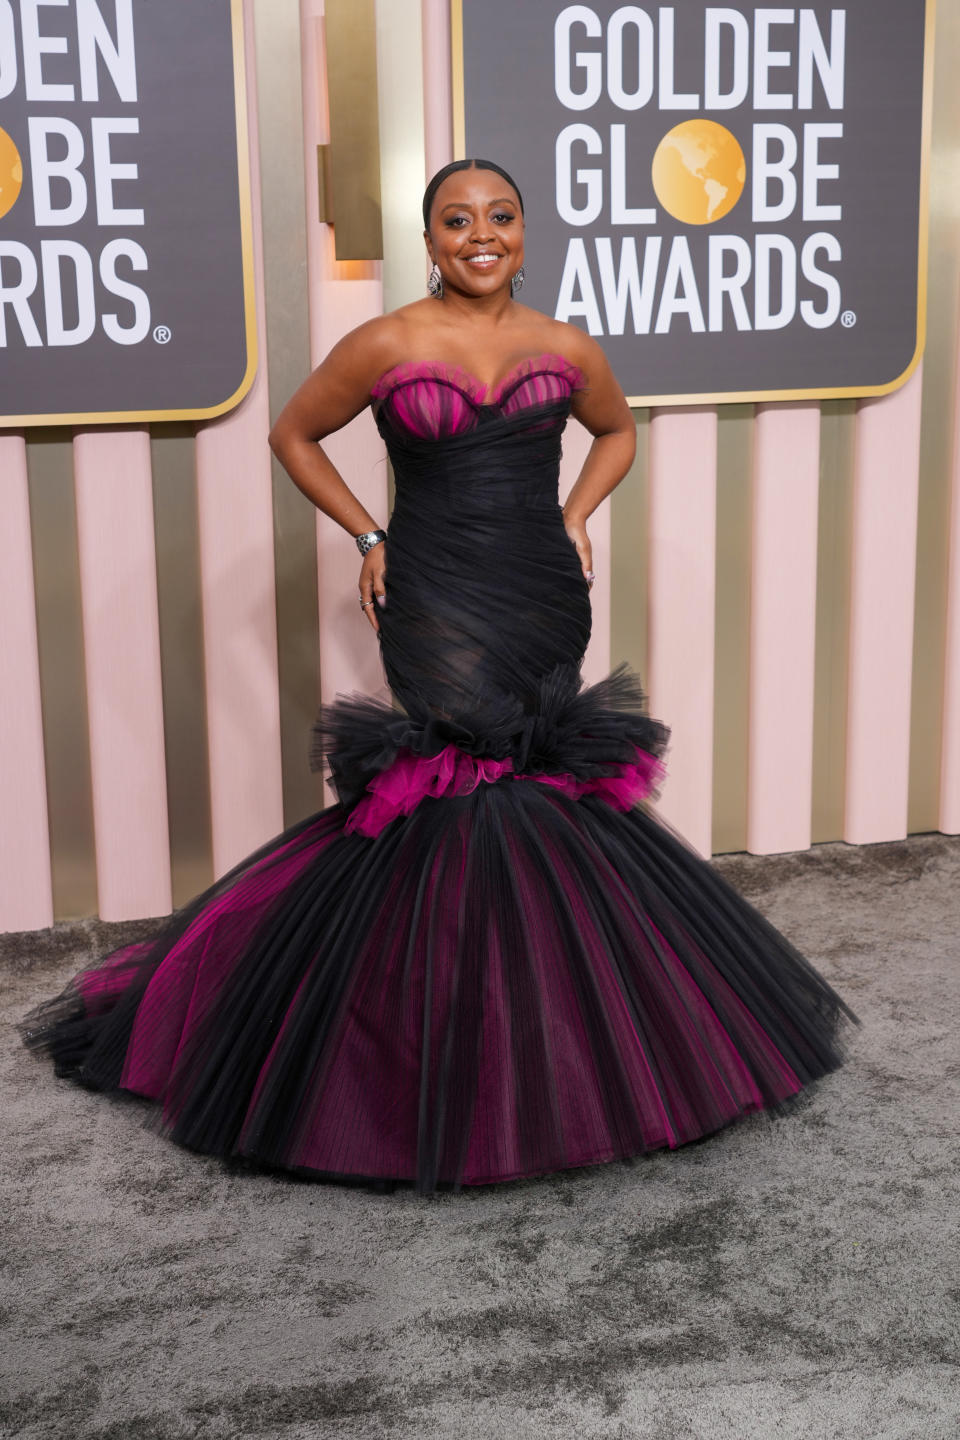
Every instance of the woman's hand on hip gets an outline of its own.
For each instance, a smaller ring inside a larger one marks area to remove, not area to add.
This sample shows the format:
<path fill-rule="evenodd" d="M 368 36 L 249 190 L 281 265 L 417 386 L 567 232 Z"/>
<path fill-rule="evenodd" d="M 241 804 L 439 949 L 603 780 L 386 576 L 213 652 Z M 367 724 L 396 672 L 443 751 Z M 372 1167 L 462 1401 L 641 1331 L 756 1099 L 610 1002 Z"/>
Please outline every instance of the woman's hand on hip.
<path fill-rule="evenodd" d="M 568 537 L 575 546 L 583 573 L 591 588 L 595 579 L 592 563 L 592 546 L 587 532 L 585 523 L 564 516 L 564 525 Z"/>
<path fill-rule="evenodd" d="M 359 580 L 360 602 L 363 607 L 363 612 L 375 632 L 379 632 L 379 622 L 375 612 L 386 605 L 386 541 L 379 541 L 364 557 Z"/>

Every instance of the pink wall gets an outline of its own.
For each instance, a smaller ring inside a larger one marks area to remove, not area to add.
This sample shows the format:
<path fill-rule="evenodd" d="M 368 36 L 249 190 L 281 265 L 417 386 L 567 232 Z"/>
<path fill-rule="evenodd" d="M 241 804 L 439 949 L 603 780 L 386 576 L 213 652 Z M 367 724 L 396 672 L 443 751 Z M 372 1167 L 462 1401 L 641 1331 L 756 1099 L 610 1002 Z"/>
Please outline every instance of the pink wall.
<path fill-rule="evenodd" d="M 13 930 L 40 928 L 52 923 L 53 905 L 33 569 L 25 442 L 19 433 L 0 434 L 0 622 L 4 627 L 0 655 L 0 929 Z"/>

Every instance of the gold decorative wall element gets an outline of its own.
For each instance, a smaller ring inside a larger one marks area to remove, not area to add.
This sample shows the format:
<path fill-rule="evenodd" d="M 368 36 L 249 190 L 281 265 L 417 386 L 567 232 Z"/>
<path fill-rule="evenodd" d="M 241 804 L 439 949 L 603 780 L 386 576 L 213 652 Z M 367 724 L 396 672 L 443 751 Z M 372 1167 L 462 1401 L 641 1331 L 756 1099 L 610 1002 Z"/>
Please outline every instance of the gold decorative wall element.
<path fill-rule="evenodd" d="M 380 151 L 377 94 L 376 0 L 326 0 L 325 15 L 330 141 L 318 158 L 321 187 L 321 217 L 333 224 L 336 260 L 367 260 L 383 258 L 380 179 Z"/>

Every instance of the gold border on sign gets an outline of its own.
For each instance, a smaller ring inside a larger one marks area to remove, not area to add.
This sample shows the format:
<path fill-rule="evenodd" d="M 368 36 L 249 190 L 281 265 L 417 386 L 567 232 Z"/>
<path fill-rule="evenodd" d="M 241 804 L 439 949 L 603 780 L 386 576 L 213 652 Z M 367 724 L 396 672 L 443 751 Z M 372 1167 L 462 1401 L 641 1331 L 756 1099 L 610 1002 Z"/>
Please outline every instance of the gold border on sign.
<path fill-rule="evenodd" d="M 258 362 L 255 277 L 253 255 L 253 230 L 243 11 L 243 0 L 230 0 L 237 145 L 238 182 L 247 364 L 243 379 L 229 398 L 212 407 L 151 410 L 136 408 L 124 411 L 52 413 L 13 416 L 0 414 L 0 429 L 39 425 L 84 425 L 216 418 L 234 408 L 250 390 L 256 374 Z"/>
<path fill-rule="evenodd" d="M 730 403 L 860 398 L 889 394 L 904 385 L 919 365 L 925 347 L 928 280 L 928 242 L 930 154 L 932 139 L 934 59 L 936 0 L 925 0 L 925 15 L 919 217 L 916 348 L 909 364 L 897 378 L 878 386 L 851 386 L 828 388 L 730 391 L 698 393 L 657 394 L 627 397 L 629 406 L 637 408 Z M 465 91 L 463 25 L 463 0 L 450 0 L 452 118 L 455 160 L 465 158 Z"/>
<path fill-rule="evenodd" d="M 451 77 L 453 147 L 453 160 L 465 159 L 465 96 L 463 22 L 462 0 L 450 0 Z"/>

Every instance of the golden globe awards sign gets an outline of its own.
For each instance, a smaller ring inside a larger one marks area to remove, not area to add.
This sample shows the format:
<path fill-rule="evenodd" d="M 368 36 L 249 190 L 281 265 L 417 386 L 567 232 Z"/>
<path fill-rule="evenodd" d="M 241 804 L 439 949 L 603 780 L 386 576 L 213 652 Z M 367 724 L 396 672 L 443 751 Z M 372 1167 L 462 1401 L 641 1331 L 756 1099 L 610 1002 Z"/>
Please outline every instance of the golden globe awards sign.
<path fill-rule="evenodd" d="M 679 0 L 670 5 L 566 4 L 548 0 L 453 0 L 456 153 L 494 159 L 514 174 L 524 194 L 527 226 L 525 302 L 584 329 L 601 342 L 625 391 L 635 404 L 879 394 L 903 384 L 922 354 L 925 295 L 925 197 L 933 20 L 923 0 L 867 0 L 789 7 Z"/>
<path fill-rule="evenodd" d="M 208 418 L 237 404 L 253 382 L 257 356 L 240 0 L 0 0 L 0 425 Z"/>

